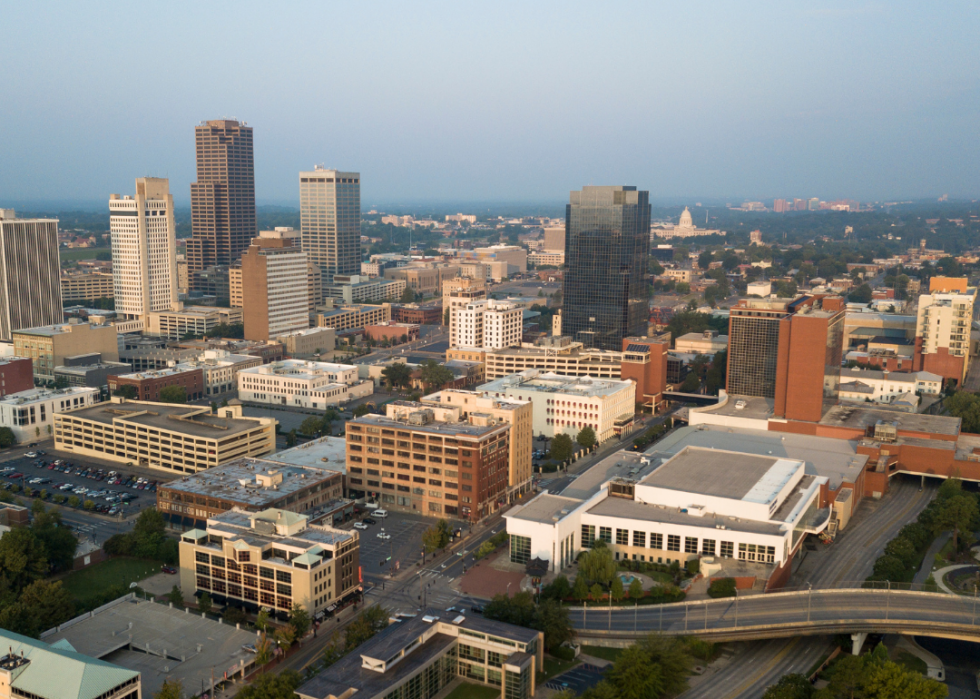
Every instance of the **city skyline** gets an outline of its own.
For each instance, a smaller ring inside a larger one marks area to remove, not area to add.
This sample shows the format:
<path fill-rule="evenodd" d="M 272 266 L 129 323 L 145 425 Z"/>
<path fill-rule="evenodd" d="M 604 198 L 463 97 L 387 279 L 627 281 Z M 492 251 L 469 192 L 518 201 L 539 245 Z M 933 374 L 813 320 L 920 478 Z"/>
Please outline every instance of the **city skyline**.
<path fill-rule="evenodd" d="M 38 37 L 30 7 L 4 6 L 0 19 L 25 29 L 6 38 L 0 53 L 5 84 L 18 99 L 5 101 L 0 117 L 17 138 L 5 142 L 0 197 L 7 206 L 26 200 L 102 201 L 109 192 L 123 190 L 133 176 L 167 177 L 178 205 L 185 205 L 195 170 L 189 132 L 198 121 L 235 115 L 257 129 L 256 195 L 259 202 L 296 202 L 295 175 L 313 162 L 364 173 L 363 202 L 438 200 L 557 200 L 583 183 L 634 183 L 657 197 L 776 198 L 789 191 L 822 198 L 897 199 L 939 196 L 970 199 L 980 187 L 976 130 L 978 57 L 969 37 L 978 9 L 961 3 L 928 10 L 913 4 L 861 5 L 833 2 L 810 7 L 720 4 L 707 14 L 682 7 L 637 7 L 626 25 L 599 6 L 571 5 L 557 13 L 552 7 L 403 8 L 393 4 L 379 8 L 295 6 L 281 12 L 257 8 L 229 18 L 207 8 L 171 13 L 166 32 L 143 35 L 117 34 L 87 8 L 66 4 L 45 23 L 45 53 L 27 50 Z M 316 46 L 321 26 L 344 27 L 329 34 L 336 71 L 298 51 L 239 52 L 242 36 L 257 45 L 288 35 L 293 46 Z M 142 68 L 124 57 L 151 52 L 166 69 L 155 89 L 134 91 L 125 103 L 107 91 L 110 83 L 143 80 Z M 229 30 L 197 41 L 202 31 L 221 20 Z M 71 104 L 70 120 L 51 103 Z M 149 9 L 126 8 L 135 22 Z M 603 51 L 576 51 L 585 41 Z"/>

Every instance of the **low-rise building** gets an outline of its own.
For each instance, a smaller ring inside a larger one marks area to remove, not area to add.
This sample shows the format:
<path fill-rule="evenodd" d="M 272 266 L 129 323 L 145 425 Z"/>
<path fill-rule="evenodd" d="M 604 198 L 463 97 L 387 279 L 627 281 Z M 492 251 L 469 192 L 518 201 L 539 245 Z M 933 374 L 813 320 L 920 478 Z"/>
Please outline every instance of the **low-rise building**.
<path fill-rule="evenodd" d="M 410 323 L 422 325 L 437 325 L 442 323 L 444 318 L 443 307 L 439 300 L 426 303 L 396 304 L 392 306 L 392 319 L 397 322 Z"/>
<path fill-rule="evenodd" d="M 527 263 L 536 267 L 548 266 L 561 267 L 565 261 L 565 255 L 564 251 L 554 251 L 542 250 L 528 255 L 527 259 Z"/>
<path fill-rule="evenodd" d="M 335 299 L 337 303 L 378 303 L 397 300 L 402 296 L 406 288 L 406 280 L 398 279 L 370 278 L 358 275 L 335 275 L 332 284 L 323 285 L 323 297 Z"/>
<path fill-rule="evenodd" d="M 293 358 L 305 358 L 334 351 L 336 344 L 336 330 L 328 327 L 317 327 L 296 331 L 276 337 L 275 340 L 283 345 L 286 354 Z"/>
<path fill-rule="evenodd" d="M 203 371 L 205 396 L 213 396 L 232 392 L 237 390 L 237 376 L 239 371 L 263 365 L 262 358 L 257 356 L 232 354 L 226 350 L 206 350 L 201 357 L 187 364 L 198 367 Z"/>
<path fill-rule="evenodd" d="M 327 523 L 342 522 L 346 514 L 353 514 L 353 501 L 343 499 L 343 472 L 312 466 L 298 466 L 277 462 L 270 459 L 240 458 L 200 473 L 161 484 L 157 491 L 157 507 L 170 527 L 181 530 L 189 528 L 205 528 L 207 519 L 236 508 L 250 513 L 275 508 L 306 515 L 315 520 L 328 516 Z"/>
<path fill-rule="evenodd" d="M 420 326 L 415 324 L 391 322 L 382 324 L 365 326 L 365 336 L 376 342 L 387 340 L 392 344 L 402 344 L 414 341 L 418 339 L 420 334 Z"/>
<path fill-rule="evenodd" d="M 100 272 L 90 272 L 86 273 L 71 274 L 63 273 L 61 277 L 61 290 L 63 301 L 94 300 L 114 297 L 113 274 Z"/>
<path fill-rule="evenodd" d="M 912 372 L 897 372 L 863 369 L 841 369 L 839 396 L 841 400 L 864 402 L 892 403 L 898 400 L 907 400 L 910 393 L 914 399 L 916 394 L 937 396 L 942 392 L 943 377 L 926 371 Z"/>
<path fill-rule="evenodd" d="M 768 297 L 772 292 L 772 282 L 768 281 L 754 281 L 749 283 L 748 281 L 746 295 L 749 296 L 758 296 L 764 298 Z"/>
<path fill-rule="evenodd" d="M 243 324 L 244 320 L 243 309 L 208 306 L 191 306 L 179 310 L 164 312 L 155 312 L 148 314 L 147 332 L 152 335 L 162 336 L 174 340 L 179 340 L 188 335 L 202 336 L 209 332 L 219 325 Z"/>
<path fill-rule="evenodd" d="M 109 376 L 129 373 L 133 370 L 130 364 L 123 362 L 103 361 L 100 352 L 72 357 L 66 357 L 64 365 L 56 367 L 54 371 L 55 379 L 63 378 L 67 381 L 69 386 L 86 386 L 101 389 L 108 389 L 108 380 Z"/>
<path fill-rule="evenodd" d="M 8 356 L 0 358 L 0 396 L 32 389 L 34 385 L 33 372 L 33 363 L 31 358 Z"/>
<path fill-rule="evenodd" d="M 312 618 L 321 618 L 335 607 L 360 594 L 359 535 L 358 530 L 346 531 L 322 525 L 311 525 L 307 516 L 280 509 L 269 509 L 256 513 L 234 510 L 209 518 L 205 527 L 184 532 L 180 540 L 180 583 L 184 594 L 208 593 L 218 604 L 235 604 L 254 614 L 265 606 L 281 619 L 289 615 L 294 605 L 304 608 Z"/>
<path fill-rule="evenodd" d="M 375 325 L 391 321 L 391 304 L 386 303 L 379 305 L 350 304 L 335 308 L 328 305 L 318 310 L 316 327 L 330 327 L 338 331 L 362 328 L 368 325 Z"/>
<path fill-rule="evenodd" d="M 675 342 L 675 350 L 680 353 L 695 354 L 714 354 L 728 349 L 728 335 L 718 335 L 717 330 L 706 330 L 700 333 L 694 332 L 679 336 Z"/>
<path fill-rule="evenodd" d="M 117 331 L 113 325 L 96 325 L 78 322 L 74 318 L 70 322 L 53 325 L 15 330 L 12 335 L 15 355 L 32 359 L 35 380 L 44 381 L 53 381 L 55 367 L 64 365 L 66 357 L 99 352 L 106 361 L 119 361 Z"/>
<path fill-rule="evenodd" d="M 238 458 L 263 456 L 275 451 L 275 418 L 244 418 L 240 404 L 221 407 L 213 416 L 209 407 L 134 401 L 113 397 L 112 402 L 56 413 L 54 426 L 55 448 L 61 450 L 117 463 L 131 463 L 176 473 L 195 473 Z"/>
<path fill-rule="evenodd" d="M 110 393 L 114 395 L 124 386 L 132 386 L 136 391 L 136 399 L 146 401 L 159 401 L 163 389 L 170 387 L 182 387 L 185 391 L 187 401 L 199 400 L 205 396 L 205 382 L 203 369 L 191 363 L 173 365 L 162 369 L 108 376 L 108 386 Z"/>
<path fill-rule="evenodd" d="M 393 625 L 297 688 L 296 693 L 302 699 L 334 699 L 356 695 L 365 699 L 406 699 L 436 696 L 458 678 L 485 685 L 507 699 L 529 699 L 536 694 L 539 673 L 543 671 L 543 633 L 462 612 L 426 609 L 418 615 Z"/>
<path fill-rule="evenodd" d="M 283 361 L 251 368 L 238 372 L 239 398 L 243 401 L 321 409 L 346 403 L 351 400 L 373 394 L 373 382 L 359 380 L 357 366 L 299 360 L 283 360 Z"/>
<path fill-rule="evenodd" d="M 630 380 L 596 379 L 589 377 L 564 376 L 538 370 L 528 370 L 481 385 L 478 389 L 498 397 L 504 396 L 533 402 L 533 427 L 535 434 L 551 437 L 563 433 L 574 437 L 585 427 L 591 427 L 600 442 L 632 431 L 636 400 L 636 385 Z"/>
<path fill-rule="evenodd" d="M 70 387 L 61 389 L 34 388 L 6 395 L 0 398 L 0 426 L 11 428 L 17 443 L 25 443 L 50 437 L 55 428 L 55 415 L 84 406 L 92 406 L 100 400 L 100 392 L 97 388 L 79 387 Z"/>

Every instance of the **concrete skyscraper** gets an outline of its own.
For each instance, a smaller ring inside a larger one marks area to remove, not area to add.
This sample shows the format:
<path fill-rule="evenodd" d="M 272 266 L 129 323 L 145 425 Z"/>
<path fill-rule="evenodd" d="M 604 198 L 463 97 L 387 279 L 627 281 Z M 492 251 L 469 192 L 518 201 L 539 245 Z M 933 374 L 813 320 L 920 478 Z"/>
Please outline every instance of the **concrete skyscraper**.
<path fill-rule="evenodd" d="M 238 259 L 257 233 L 255 203 L 253 145 L 252 128 L 233 120 L 211 120 L 195 127 L 197 181 L 191 184 L 192 237 L 186 245 L 188 270 L 193 280 L 193 273 L 215 265 L 230 265 Z"/>
<path fill-rule="evenodd" d="M 115 310 L 128 319 L 144 319 L 148 313 L 173 310 L 178 299 L 177 286 L 175 227 L 173 201 L 167 178 L 138 178 L 134 197 L 111 194 L 109 200 Z"/>
<path fill-rule="evenodd" d="M 629 186 L 586 186 L 580 191 L 571 191 L 570 204 L 566 206 L 565 267 L 563 288 L 562 333 L 590 347 L 620 351 L 624 337 L 646 335 L 649 315 L 647 274 L 650 245 L 650 209 L 648 192 Z"/>
<path fill-rule="evenodd" d="M 324 285 L 332 283 L 335 275 L 360 275 L 361 252 L 360 245 L 360 173 L 331 170 L 316 167 L 314 171 L 300 173 L 300 196 L 302 247 L 312 263 L 321 269 Z"/>
<path fill-rule="evenodd" d="M 254 239 L 241 260 L 241 279 L 245 340 L 266 340 L 309 327 L 309 296 L 307 255 L 299 248 L 299 232 L 291 228 L 278 228 L 274 231 L 263 231 Z"/>
<path fill-rule="evenodd" d="M 10 341 L 14 330 L 50 325 L 63 322 L 64 318 L 62 303 L 58 246 L 58 219 L 17 219 L 13 209 L 0 209 L 0 340 Z"/>

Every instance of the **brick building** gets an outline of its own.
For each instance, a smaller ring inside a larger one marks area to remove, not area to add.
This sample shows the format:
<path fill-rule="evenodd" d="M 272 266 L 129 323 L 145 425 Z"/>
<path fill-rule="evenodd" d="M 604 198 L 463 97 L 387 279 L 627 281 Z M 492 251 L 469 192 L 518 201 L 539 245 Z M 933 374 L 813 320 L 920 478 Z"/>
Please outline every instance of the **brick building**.
<path fill-rule="evenodd" d="M 0 360 L 0 396 L 27 390 L 34 388 L 33 371 L 33 364 L 31 359 L 26 357 L 5 357 Z"/>
<path fill-rule="evenodd" d="M 397 344 L 414 341 L 419 338 L 420 328 L 417 324 L 391 322 L 374 325 L 369 325 L 364 328 L 365 336 L 377 342 L 387 339 L 393 344 Z"/>
<path fill-rule="evenodd" d="M 114 394 L 123 386 L 130 385 L 137 389 L 136 399 L 146 401 L 159 402 L 161 390 L 172 385 L 185 388 L 187 401 L 197 400 L 205 397 L 205 389 L 204 368 L 188 364 L 178 364 L 168 368 L 142 372 L 111 376 L 107 379 L 110 392 Z"/>
<path fill-rule="evenodd" d="M 444 318 L 442 305 L 440 301 L 436 301 L 422 304 L 404 304 L 392 305 L 392 320 L 404 323 L 412 323 L 422 325 L 437 325 L 442 323 Z"/>

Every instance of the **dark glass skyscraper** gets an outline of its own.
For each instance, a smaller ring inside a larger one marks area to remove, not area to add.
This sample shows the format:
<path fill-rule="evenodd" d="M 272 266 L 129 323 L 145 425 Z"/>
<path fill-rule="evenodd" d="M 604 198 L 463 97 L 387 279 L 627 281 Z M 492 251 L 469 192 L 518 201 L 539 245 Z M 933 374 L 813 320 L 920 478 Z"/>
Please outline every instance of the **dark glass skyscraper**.
<path fill-rule="evenodd" d="M 648 192 L 629 186 L 586 186 L 580 191 L 571 191 L 570 202 L 566 209 L 565 261 L 562 312 L 562 333 L 591 347 L 621 351 L 623 338 L 646 334 L 649 318 L 647 269 L 650 246 L 650 209 Z"/>

